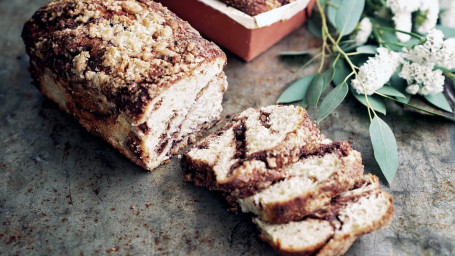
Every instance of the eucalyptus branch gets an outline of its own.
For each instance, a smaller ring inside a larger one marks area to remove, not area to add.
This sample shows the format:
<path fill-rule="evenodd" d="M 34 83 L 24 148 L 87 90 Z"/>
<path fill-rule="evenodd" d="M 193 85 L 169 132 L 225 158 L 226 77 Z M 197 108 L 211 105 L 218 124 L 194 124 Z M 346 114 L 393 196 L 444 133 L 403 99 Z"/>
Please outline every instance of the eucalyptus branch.
<path fill-rule="evenodd" d="M 364 89 L 367 108 L 370 120 L 371 122 L 373 119 L 371 113 L 371 111 L 375 117 L 376 115 L 375 110 L 372 108 L 370 104 L 366 93 L 367 91 L 366 87 L 365 86 L 359 77 L 357 71 L 358 67 L 352 63 L 352 62 L 349 57 L 349 55 L 345 52 L 343 50 L 339 45 L 338 41 L 335 40 L 329 32 L 326 17 L 324 11 L 319 1 L 319 0 L 316 1 L 316 2 L 318 9 L 320 13 L 322 22 L 321 23 L 322 27 L 321 29 L 323 37 L 323 45 L 325 46 L 327 39 L 328 38 L 341 56 L 346 60 L 355 76 L 361 83 Z"/>
<path fill-rule="evenodd" d="M 426 113 L 455 121 L 455 117 L 437 113 L 433 111 L 410 104 L 395 97 L 409 96 L 409 94 L 402 92 L 396 88 L 395 81 L 399 87 L 407 86 L 408 91 L 417 93 L 427 85 L 417 84 L 408 85 L 406 81 L 393 76 L 398 74 L 400 66 L 398 52 L 404 47 L 413 50 L 412 45 L 421 45 L 432 37 L 422 35 L 394 28 L 391 21 L 377 19 L 370 14 L 371 9 L 388 5 L 385 0 L 357 0 L 353 1 L 335 0 L 327 0 L 323 6 L 320 0 L 316 0 L 318 16 L 321 20 L 320 34 L 322 41 L 319 53 L 306 64 L 302 68 L 307 66 L 317 58 L 321 58 L 321 63 L 318 63 L 318 74 L 303 78 L 290 87 L 280 97 L 282 102 L 294 102 L 301 99 L 306 105 L 317 106 L 322 93 L 327 89 L 332 80 L 336 86 L 327 93 L 320 104 L 318 110 L 318 123 L 325 118 L 338 107 L 348 94 L 350 89 L 357 100 L 366 106 L 370 122 L 369 132 L 375 154 L 375 158 L 387 180 L 391 182 L 398 168 L 398 154 L 396 140 L 392 130 L 375 112 L 386 114 L 386 107 L 382 98 L 394 101 Z M 452 110 L 449 102 L 444 94 L 435 91 L 434 94 L 424 96 L 425 100 L 436 107 L 449 112 Z M 454 70 L 446 69 L 454 64 L 444 64 L 435 68 L 443 71 L 445 76 L 455 81 L 455 75 Z M 322 73 L 327 56 L 335 58 L 328 70 Z M 399 42 L 400 33 L 408 35 L 414 39 L 408 43 Z M 357 58 L 361 54 L 375 54 L 371 61 L 364 64 L 364 58 Z M 370 74 L 378 78 L 374 81 L 365 82 L 363 75 Z M 369 88 L 380 88 L 373 97 L 368 95 Z M 440 31 L 432 31 L 434 38 L 442 39 Z M 394 86 L 383 86 L 391 78 Z M 443 28 L 450 34 L 455 33 L 455 29 Z M 333 26 L 335 32 L 329 30 L 329 25 Z M 416 78 L 422 73 L 411 75 Z M 369 9 L 364 9 L 364 1 Z M 355 79 L 355 83 L 350 83 L 350 79 Z M 444 51 L 448 54 L 453 54 L 449 51 Z M 435 80 L 440 78 L 439 73 Z M 343 62 L 339 65 L 340 58 Z M 294 92 L 299 91 L 300 95 Z M 355 92 L 360 90 L 360 94 Z"/>
<path fill-rule="evenodd" d="M 374 110 L 371 106 L 368 99 L 367 94 L 366 95 L 367 90 L 361 79 L 359 79 L 359 76 L 356 70 L 356 67 L 358 67 L 354 65 L 347 54 L 339 46 L 334 39 L 329 33 L 327 36 L 329 39 L 331 41 L 338 51 L 343 57 L 347 62 L 351 68 L 351 69 L 355 76 L 360 82 L 364 90 L 365 94 L 364 93 L 367 106 L 367 108 L 370 120 L 371 122 L 373 119 L 371 113 L 372 111 L 375 117 L 376 115 L 376 114 Z M 328 25 L 323 23 L 323 26 L 327 26 Z"/>

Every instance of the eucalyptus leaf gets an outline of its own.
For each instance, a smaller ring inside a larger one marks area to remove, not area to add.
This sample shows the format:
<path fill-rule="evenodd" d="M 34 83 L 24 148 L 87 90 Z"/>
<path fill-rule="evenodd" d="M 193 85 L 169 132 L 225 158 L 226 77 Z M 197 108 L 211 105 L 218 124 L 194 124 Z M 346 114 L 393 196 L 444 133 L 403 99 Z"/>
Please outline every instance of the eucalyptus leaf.
<path fill-rule="evenodd" d="M 401 46 L 395 45 L 401 43 L 398 39 L 398 38 L 395 32 L 390 31 L 394 29 L 394 23 L 390 20 L 386 20 L 381 18 L 375 17 L 369 17 L 371 22 L 375 25 L 382 27 L 390 28 L 390 30 L 383 30 L 379 28 L 376 28 L 376 26 L 373 26 L 373 30 L 379 34 L 382 40 L 389 44 L 386 45 L 392 50 L 401 52 L 402 48 Z"/>
<path fill-rule="evenodd" d="M 358 24 L 362 14 L 365 4 L 365 0 L 331 0 L 332 5 L 331 3 L 328 7 L 328 19 L 341 35 L 347 35 L 353 32 Z"/>
<path fill-rule="evenodd" d="M 331 0 L 329 6 L 328 4 L 327 13 L 327 18 L 332 26 L 335 27 L 336 27 L 336 15 L 339 8 L 339 4 L 335 2 L 339 2 L 340 1 L 332 0 Z"/>
<path fill-rule="evenodd" d="M 308 88 L 312 81 L 315 75 L 309 75 L 311 76 L 304 77 L 294 82 L 282 93 L 277 101 L 277 103 L 289 103 L 298 101 L 302 100 L 305 96 L 307 92 Z"/>
<path fill-rule="evenodd" d="M 343 51 L 347 53 L 352 52 L 358 47 L 355 45 L 346 45 L 341 47 Z"/>
<path fill-rule="evenodd" d="M 392 131 L 388 125 L 381 119 L 376 115 L 370 125 L 369 130 L 375 158 L 381 169 L 381 170 L 389 184 L 393 183 L 392 182 L 398 167 L 398 153 L 396 140 L 394 135 Z"/>
<path fill-rule="evenodd" d="M 407 47 L 410 47 L 418 44 L 420 41 L 419 39 L 415 37 L 411 37 L 410 40 L 409 40 L 405 42 L 400 42 Z M 400 49 L 399 51 L 401 52 L 402 50 Z"/>
<path fill-rule="evenodd" d="M 302 99 L 301 103 L 300 101 L 300 106 L 303 108 L 307 108 L 308 106 L 308 104 L 305 99 Z"/>
<path fill-rule="evenodd" d="M 455 28 L 452 28 L 440 25 L 436 25 L 436 29 L 437 29 L 443 32 L 444 36 L 445 40 L 446 39 L 450 38 L 455 37 Z"/>
<path fill-rule="evenodd" d="M 320 19 L 320 17 L 318 21 L 315 14 L 314 12 L 312 18 L 308 20 L 307 25 L 307 27 L 310 33 L 314 36 L 320 39 L 322 38 L 322 33 L 321 29 L 322 23 Z"/>
<path fill-rule="evenodd" d="M 455 117 L 451 116 L 444 115 L 433 111 L 431 110 L 425 109 L 415 105 L 407 103 L 401 102 L 399 100 L 391 98 L 393 100 L 401 103 L 405 105 L 406 106 L 419 110 L 426 113 L 440 117 L 453 121 L 455 121 Z"/>
<path fill-rule="evenodd" d="M 359 55 L 351 56 L 350 59 L 354 65 L 358 66 L 359 67 L 360 67 L 367 62 L 370 57 L 371 56 L 365 55 L 361 54 L 363 55 Z"/>
<path fill-rule="evenodd" d="M 351 45 L 355 43 L 356 40 L 352 39 L 348 39 L 341 41 L 339 44 L 339 46 Z"/>
<path fill-rule="evenodd" d="M 363 45 L 356 48 L 356 53 L 363 54 L 371 54 L 373 55 L 377 54 L 377 46 L 369 45 Z"/>
<path fill-rule="evenodd" d="M 449 69 L 439 66 L 435 65 L 434 67 L 435 69 L 439 69 L 444 72 L 448 72 L 451 73 L 455 72 L 455 68 L 453 69 Z"/>
<path fill-rule="evenodd" d="M 344 60 L 340 59 L 336 62 L 334 69 L 334 74 L 333 81 L 335 85 L 339 85 L 342 84 L 346 77 L 351 73 L 348 68 Z M 333 66 L 333 62 L 332 63 L 331 61 L 330 66 Z"/>
<path fill-rule="evenodd" d="M 307 51 L 295 51 L 281 52 L 280 55 L 283 56 L 304 56 L 309 55 L 314 51 L 310 50 L 305 50 Z"/>
<path fill-rule="evenodd" d="M 386 107 L 383 101 L 379 96 L 375 95 L 369 95 L 368 98 L 368 103 L 369 101 L 371 107 L 376 111 L 385 115 L 386 115 Z M 361 103 L 366 106 L 367 106 L 367 103 L 364 94 L 358 94 L 351 86 L 351 94 Z"/>
<path fill-rule="evenodd" d="M 327 71 L 323 73 L 323 79 L 324 83 L 322 91 L 325 91 L 329 85 L 332 81 L 334 77 L 334 72 L 335 72 L 333 67 L 331 65 Z"/>
<path fill-rule="evenodd" d="M 411 95 L 406 92 L 407 83 L 406 80 L 403 79 L 399 77 L 397 73 L 395 73 L 391 78 L 390 82 L 391 86 L 397 90 L 403 95 L 406 97 L 404 98 L 400 98 L 402 97 L 397 98 L 398 101 L 402 103 L 407 103 L 410 101 Z"/>
<path fill-rule="evenodd" d="M 323 74 L 319 73 L 314 76 L 313 80 L 310 85 L 304 99 L 305 99 L 306 103 L 311 106 L 316 106 L 322 93 L 322 91 L 324 84 L 324 79 Z"/>
<path fill-rule="evenodd" d="M 446 98 L 442 92 L 439 92 L 441 93 L 425 95 L 424 98 L 433 105 L 443 110 L 448 112 L 453 113 L 453 111 L 449 103 Z"/>
<path fill-rule="evenodd" d="M 392 96 L 400 98 L 406 98 L 406 96 L 402 93 L 393 87 L 389 86 L 383 86 L 383 87 L 375 91 L 377 92 L 385 95 Z"/>
<path fill-rule="evenodd" d="M 347 83 L 342 83 L 329 92 L 322 102 L 319 108 L 319 111 L 317 121 L 318 123 L 327 117 L 345 98 L 348 92 L 348 87 Z"/>

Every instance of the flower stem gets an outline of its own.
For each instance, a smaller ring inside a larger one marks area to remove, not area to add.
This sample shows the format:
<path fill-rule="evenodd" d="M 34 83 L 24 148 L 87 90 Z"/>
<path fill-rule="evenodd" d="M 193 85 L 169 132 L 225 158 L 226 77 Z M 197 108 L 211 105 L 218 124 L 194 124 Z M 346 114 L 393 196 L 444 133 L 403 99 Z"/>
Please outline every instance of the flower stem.
<path fill-rule="evenodd" d="M 420 40 L 426 40 L 426 38 L 416 33 L 404 31 L 393 28 L 380 26 L 378 24 L 377 28 L 381 30 L 388 31 L 396 32 L 406 34 L 416 38 Z"/>
<path fill-rule="evenodd" d="M 321 56 L 322 54 L 321 52 L 319 53 L 314 56 L 303 65 L 295 72 L 297 72 L 303 69 L 309 65 L 315 60 Z"/>

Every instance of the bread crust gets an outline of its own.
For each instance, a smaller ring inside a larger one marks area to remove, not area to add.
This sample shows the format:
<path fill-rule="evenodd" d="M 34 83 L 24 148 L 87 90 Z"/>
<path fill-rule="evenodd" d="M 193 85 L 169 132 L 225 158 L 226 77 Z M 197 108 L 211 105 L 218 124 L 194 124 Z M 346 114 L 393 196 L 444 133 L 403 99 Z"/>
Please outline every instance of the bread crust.
<path fill-rule="evenodd" d="M 31 59 L 30 71 L 35 85 L 40 89 L 43 67 L 47 67 L 55 73 L 57 79 L 64 82 L 75 97 L 78 96 L 75 104 L 101 116 L 123 113 L 131 123 L 138 125 L 144 122 L 148 105 L 160 94 L 178 81 L 186 77 L 196 75 L 193 72 L 204 64 L 220 58 L 226 63 L 226 56 L 217 45 L 202 38 L 196 30 L 160 4 L 149 0 L 134 1 L 96 0 L 55 0 L 41 7 L 24 26 L 22 33 L 27 52 Z M 156 30 L 150 37 L 140 38 L 141 29 Z M 130 41 L 127 37 L 135 33 L 139 34 Z"/>
<path fill-rule="evenodd" d="M 160 110 L 164 94 L 178 84 L 186 86 L 187 81 L 195 80 L 203 73 L 205 82 L 198 87 L 199 95 L 207 86 L 219 87 L 216 103 L 221 106 L 222 95 L 227 86 L 226 79 L 222 69 L 226 63 L 226 56 L 217 45 L 202 38 L 196 30 L 160 4 L 149 0 L 55 0 L 40 8 L 25 24 L 22 33 L 27 53 L 30 57 L 30 70 L 34 85 L 62 109 L 72 115 L 90 132 L 105 139 L 123 154 L 143 168 L 152 170 L 192 140 L 219 120 L 220 114 L 194 126 L 192 133 L 181 134 L 182 138 L 176 138 L 177 134 L 170 134 L 164 138 L 172 143 L 170 150 L 164 158 L 153 162 L 146 151 L 154 151 L 145 145 L 146 136 L 150 130 L 149 117 L 155 111 Z M 210 74 L 207 68 L 214 66 Z M 188 109 L 195 106 L 187 104 Z M 194 96 L 195 103 L 199 96 Z"/>
<path fill-rule="evenodd" d="M 291 2 L 296 1 L 294 0 L 220 0 L 231 6 L 251 16 L 254 16 L 274 9 L 282 6 Z"/>

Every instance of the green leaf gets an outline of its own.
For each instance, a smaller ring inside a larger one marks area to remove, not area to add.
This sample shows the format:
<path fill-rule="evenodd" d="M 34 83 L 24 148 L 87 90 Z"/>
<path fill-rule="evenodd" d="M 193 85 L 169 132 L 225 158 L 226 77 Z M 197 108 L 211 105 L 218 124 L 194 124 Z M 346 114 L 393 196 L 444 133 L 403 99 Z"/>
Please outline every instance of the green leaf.
<path fill-rule="evenodd" d="M 455 37 L 455 28 L 452 28 L 440 25 L 436 25 L 436 29 L 437 29 L 443 32 L 443 33 L 445 37 L 443 38 L 447 39 L 450 38 Z"/>
<path fill-rule="evenodd" d="M 311 106 L 316 106 L 322 93 L 322 91 L 324 84 L 324 79 L 323 74 L 319 73 L 315 75 L 315 76 L 309 87 L 304 99 L 305 99 L 306 103 Z"/>
<path fill-rule="evenodd" d="M 374 31 L 375 31 L 379 34 L 383 41 L 387 42 L 387 47 L 394 51 L 402 52 L 402 47 L 395 44 L 399 44 L 401 43 L 398 39 L 395 32 L 390 31 L 394 29 L 394 23 L 390 20 L 386 20 L 381 18 L 375 17 L 369 17 L 371 22 L 375 25 L 379 25 L 381 27 L 390 28 L 390 30 L 386 30 L 378 29 L 373 26 Z"/>
<path fill-rule="evenodd" d="M 327 71 L 323 73 L 323 80 L 324 82 L 322 91 L 325 91 L 326 89 L 332 81 L 334 76 L 334 72 L 335 72 L 333 67 L 331 65 Z"/>
<path fill-rule="evenodd" d="M 280 55 L 283 56 L 304 56 L 309 55 L 314 51 L 310 50 L 305 50 L 307 51 L 295 51 L 281 52 Z"/>
<path fill-rule="evenodd" d="M 397 102 L 399 102 L 406 106 L 416 109 L 429 114 L 440 117 L 453 121 L 455 121 L 455 117 L 445 115 L 441 114 L 438 113 L 431 110 L 425 109 L 418 106 L 407 103 L 401 102 L 399 100 L 391 98 L 393 100 Z"/>
<path fill-rule="evenodd" d="M 386 115 L 386 107 L 383 101 L 379 96 L 375 95 L 369 95 L 368 98 L 368 103 L 369 101 L 371 107 L 376 111 L 385 115 Z M 351 86 L 351 92 L 354 97 L 361 103 L 366 106 L 367 106 L 366 100 L 364 94 L 358 94 Z"/>
<path fill-rule="evenodd" d="M 347 83 L 344 83 L 339 85 L 329 92 L 322 102 L 319 108 L 318 118 L 317 121 L 318 123 L 327 117 L 345 98 L 348 92 L 348 87 Z"/>
<path fill-rule="evenodd" d="M 395 73 L 391 78 L 390 82 L 391 86 L 397 90 L 403 95 L 406 97 L 404 98 L 397 98 L 398 101 L 402 103 L 407 103 L 410 101 L 411 95 L 406 92 L 407 83 L 406 80 L 403 79 L 399 77 L 397 73 Z"/>
<path fill-rule="evenodd" d="M 307 27 L 310 33 L 314 36 L 320 39 L 322 38 L 322 33 L 321 29 L 322 25 L 322 21 L 320 19 L 316 19 L 315 14 L 313 11 L 313 15 L 312 18 L 308 20 L 307 25 Z"/>
<path fill-rule="evenodd" d="M 377 46 L 369 45 L 363 45 L 356 48 L 356 53 L 363 54 L 371 54 L 373 55 L 377 54 Z"/>
<path fill-rule="evenodd" d="M 402 93 L 393 87 L 389 86 L 383 86 L 383 87 L 375 91 L 377 92 L 385 95 L 397 97 L 402 98 L 406 98 L 406 96 Z"/>
<path fill-rule="evenodd" d="M 332 0 L 330 5 L 328 7 L 328 19 L 341 35 L 347 35 L 353 32 L 358 24 L 365 5 L 365 0 Z"/>
<path fill-rule="evenodd" d="M 381 119 L 376 115 L 370 125 L 369 130 L 375 158 L 381 169 L 388 183 L 391 184 L 398 167 L 398 154 L 396 140 L 394 135 L 392 131 L 388 125 Z"/>
<path fill-rule="evenodd" d="M 329 6 L 328 4 L 327 13 L 327 18 L 332 26 L 336 27 L 336 18 L 337 12 L 339 8 L 338 1 L 331 0 Z"/>
<path fill-rule="evenodd" d="M 307 108 L 308 106 L 308 104 L 305 99 L 302 99 L 301 103 L 300 101 L 300 106 L 303 108 Z"/>
<path fill-rule="evenodd" d="M 449 69 L 439 66 L 435 65 L 434 67 L 435 69 L 439 69 L 444 72 L 448 72 L 451 73 L 455 72 L 455 68 L 453 69 Z"/>
<path fill-rule="evenodd" d="M 405 42 L 400 42 L 403 44 L 407 47 L 411 47 L 418 44 L 420 41 L 420 40 L 414 37 L 411 37 L 410 40 L 409 40 Z M 398 50 L 401 52 L 402 52 L 402 50 Z"/>
<path fill-rule="evenodd" d="M 334 74 L 333 81 L 335 85 L 339 85 L 342 84 L 346 77 L 351 73 L 348 68 L 344 60 L 340 59 L 336 62 L 334 69 Z M 331 61 L 330 66 L 333 66 L 333 62 L 332 63 Z"/>
<path fill-rule="evenodd" d="M 298 80 L 293 83 L 282 93 L 277 101 L 277 103 L 289 103 L 298 101 L 302 100 L 305 96 L 307 92 L 309 86 L 313 79 L 315 75 L 309 75 L 311 76 L 304 77 Z"/>
<path fill-rule="evenodd" d="M 362 54 L 360 55 L 351 56 L 350 58 L 353 64 L 359 67 L 360 67 L 366 63 L 370 57 L 370 56 Z"/>
<path fill-rule="evenodd" d="M 433 105 L 443 110 L 448 112 L 453 113 L 453 111 L 449 103 L 442 92 L 441 93 L 425 95 L 424 98 Z"/>

